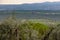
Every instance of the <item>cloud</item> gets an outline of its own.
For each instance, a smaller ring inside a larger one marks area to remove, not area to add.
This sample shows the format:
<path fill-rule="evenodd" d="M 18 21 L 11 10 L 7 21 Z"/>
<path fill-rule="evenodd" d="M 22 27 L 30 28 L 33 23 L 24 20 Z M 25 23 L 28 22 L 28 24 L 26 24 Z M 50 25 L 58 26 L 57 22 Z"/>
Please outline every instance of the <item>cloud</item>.
<path fill-rule="evenodd" d="M 27 3 L 37 3 L 49 1 L 49 2 L 60 1 L 60 0 L 0 0 L 0 4 L 16 4 Z"/>

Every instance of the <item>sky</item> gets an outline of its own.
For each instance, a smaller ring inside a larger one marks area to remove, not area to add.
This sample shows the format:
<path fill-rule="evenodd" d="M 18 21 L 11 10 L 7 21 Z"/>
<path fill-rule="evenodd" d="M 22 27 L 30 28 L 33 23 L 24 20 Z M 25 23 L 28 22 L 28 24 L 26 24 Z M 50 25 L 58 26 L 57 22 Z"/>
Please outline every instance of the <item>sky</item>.
<path fill-rule="evenodd" d="M 59 2 L 60 0 L 0 0 L 0 4 L 18 4 L 29 3 L 36 3 L 47 2 Z"/>

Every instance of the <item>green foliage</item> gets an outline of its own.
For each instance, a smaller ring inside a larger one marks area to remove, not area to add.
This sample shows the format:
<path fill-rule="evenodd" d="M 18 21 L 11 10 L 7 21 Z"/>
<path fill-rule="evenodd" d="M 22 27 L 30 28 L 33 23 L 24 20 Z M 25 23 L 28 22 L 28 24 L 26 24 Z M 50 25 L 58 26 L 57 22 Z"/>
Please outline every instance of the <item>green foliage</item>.
<path fill-rule="evenodd" d="M 25 21 L 27 20 L 23 21 L 22 20 L 18 21 L 14 19 L 9 19 L 5 21 L 0 24 L 0 40 L 41 40 L 41 37 L 47 33 L 50 29 L 51 28 L 46 25 L 41 23 L 37 23 L 30 21 Z"/>

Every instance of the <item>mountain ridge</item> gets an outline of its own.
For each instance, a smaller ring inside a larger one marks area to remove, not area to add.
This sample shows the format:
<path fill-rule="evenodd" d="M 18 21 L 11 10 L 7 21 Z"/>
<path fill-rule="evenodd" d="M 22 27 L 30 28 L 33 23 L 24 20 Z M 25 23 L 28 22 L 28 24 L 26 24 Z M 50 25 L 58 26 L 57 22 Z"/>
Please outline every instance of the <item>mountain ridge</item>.
<path fill-rule="evenodd" d="M 0 4 L 0 10 L 60 10 L 60 2 L 45 2 L 43 3 L 36 3 L 26 4 L 28 3 L 22 4 L 17 4 L 19 5 L 15 4 L 17 5 L 12 4 L 8 5 L 2 4 L 4 5 Z"/>

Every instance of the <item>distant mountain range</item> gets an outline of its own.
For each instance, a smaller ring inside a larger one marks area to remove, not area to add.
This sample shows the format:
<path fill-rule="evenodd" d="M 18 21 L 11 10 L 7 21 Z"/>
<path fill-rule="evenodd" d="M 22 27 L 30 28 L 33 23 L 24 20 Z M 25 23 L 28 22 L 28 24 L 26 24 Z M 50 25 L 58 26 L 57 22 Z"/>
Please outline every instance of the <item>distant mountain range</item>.
<path fill-rule="evenodd" d="M 0 4 L 0 10 L 60 10 L 60 2 L 46 2 L 42 3 L 35 3 L 29 4 L 25 3 L 27 4 L 23 4 L 13 5 L 14 4 L 10 5 L 4 5 Z"/>

